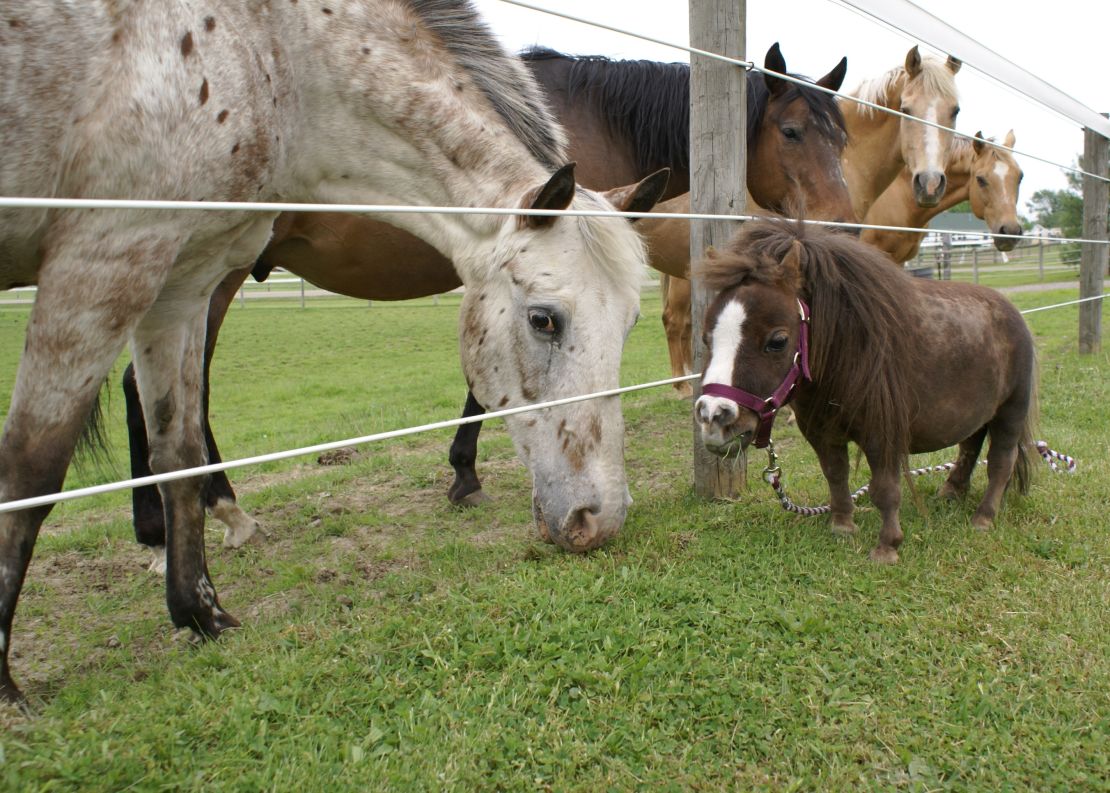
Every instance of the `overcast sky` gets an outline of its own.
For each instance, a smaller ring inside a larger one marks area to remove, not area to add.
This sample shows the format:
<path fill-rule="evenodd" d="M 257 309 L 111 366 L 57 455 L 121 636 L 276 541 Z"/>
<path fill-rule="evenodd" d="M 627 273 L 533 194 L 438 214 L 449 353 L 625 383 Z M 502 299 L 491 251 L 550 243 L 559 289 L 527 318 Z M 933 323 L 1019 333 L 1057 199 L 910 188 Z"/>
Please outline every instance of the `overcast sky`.
<path fill-rule="evenodd" d="M 975 0 L 929 0 L 918 5 L 1100 113 L 1110 110 L 1110 41 L 1110 3 L 1105 0 L 1056 0 L 1050 2 Z M 846 54 L 850 62 L 844 90 L 904 62 L 906 51 L 917 42 L 831 0 L 747 0 L 747 57 L 761 64 L 768 46 L 779 40 L 790 71 L 820 77 Z M 1017 138 L 1016 148 L 1063 164 L 1073 164 L 1083 148 L 1082 131 L 1074 124 L 966 66 L 956 77 L 962 99 L 958 130 L 1002 138 L 1011 127 Z M 602 54 L 617 58 L 645 58 L 663 61 L 688 61 L 685 52 L 494 0 L 474 0 L 497 35 L 513 51 L 539 43 L 572 54 Z M 688 0 L 529 0 L 533 3 L 678 44 L 688 44 Z M 1036 189 L 1066 187 L 1063 171 L 1028 158 L 1018 157 L 1026 174 L 1019 202 L 1021 212 Z M 923 46 L 922 52 L 941 55 Z"/>

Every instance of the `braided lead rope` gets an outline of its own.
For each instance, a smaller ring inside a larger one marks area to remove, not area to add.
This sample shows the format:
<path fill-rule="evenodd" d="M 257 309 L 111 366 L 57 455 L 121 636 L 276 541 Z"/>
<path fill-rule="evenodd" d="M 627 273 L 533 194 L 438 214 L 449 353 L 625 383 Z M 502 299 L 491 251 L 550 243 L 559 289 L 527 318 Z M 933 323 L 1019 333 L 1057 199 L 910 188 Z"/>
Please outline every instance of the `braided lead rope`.
<path fill-rule="evenodd" d="M 786 493 L 782 480 L 782 474 L 772 442 L 767 446 L 769 461 L 763 472 L 763 478 L 771 486 L 783 509 L 789 512 L 807 517 L 828 514 L 831 510 L 829 503 L 816 507 L 801 506 L 794 503 Z M 1066 472 L 1072 474 L 1076 472 L 1077 464 L 1074 458 L 1060 452 L 1050 449 L 1045 441 L 1037 441 L 1036 447 L 1039 454 L 1053 472 L 1060 473 L 1062 469 L 1057 465 L 1057 461 L 1064 463 Z M 907 476 L 919 476 L 930 473 L 939 473 L 949 471 L 955 467 L 955 461 L 947 463 L 913 469 L 907 472 Z M 869 483 L 862 486 L 850 495 L 853 504 L 869 491 Z M 979 460 L 979 465 L 986 465 L 987 459 Z"/>

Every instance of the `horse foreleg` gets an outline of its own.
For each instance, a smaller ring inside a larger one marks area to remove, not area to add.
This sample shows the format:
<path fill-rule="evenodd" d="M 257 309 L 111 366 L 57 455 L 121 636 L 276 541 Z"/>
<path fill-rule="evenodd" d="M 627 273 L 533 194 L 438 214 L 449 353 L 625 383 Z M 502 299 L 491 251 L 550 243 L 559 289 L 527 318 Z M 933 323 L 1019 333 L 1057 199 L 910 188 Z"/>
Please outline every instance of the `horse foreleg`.
<path fill-rule="evenodd" d="M 872 502 L 880 512 L 882 523 L 879 536 L 879 543 L 870 553 L 870 559 L 876 562 L 889 564 L 898 562 L 897 548 L 902 544 L 904 538 L 900 525 L 899 512 L 901 501 L 901 485 L 899 471 L 895 468 L 887 468 L 877 463 L 873 456 L 867 454 L 872 473 L 869 495 Z"/>
<path fill-rule="evenodd" d="M 201 413 L 204 334 L 204 303 L 194 307 L 174 306 L 163 312 L 156 305 L 135 331 L 132 349 L 141 401 L 146 406 L 145 417 L 152 472 L 161 473 L 206 464 L 207 456 Z M 212 637 L 239 623 L 220 607 L 206 564 L 204 541 L 205 500 L 208 477 L 195 477 L 159 484 L 166 517 L 166 599 L 171 618 L 176 627 L 188 627 L 204 637 Z M 185 318 L 176 322 L 167 321 L 162 315 L 172 313 Z"/>
<path fill-rule="evenodd" d="M 956 462 L 939 491 L 941 497 L 951 500 L 962 498 L 967 495 L 971 477 L 981 451 L 983 443 L 987 433 L 987 427 L 985 426 L 959 444 L 959 451 Z"/>
<path fill-rule="evenodd" d="M 830 528 L 836 535 L 854 535 L 859 531 L 853 519 L 854 505 L 851 498 L 849 481 L 850 465 L 847 444 L 837 444 L 823 445 L 815 448 L 821 467 L 829 488 L 830 498 Z"/>
<path fill-rule="evenodd" d="M 477 442 L 481 427 L 481 422 L 459 425 L 449 452 L 449 461 L 455 472 L 455 479 L 448 492 L 449 501 L 456 506 L 475 506 L 489 500 L 488 496 L 484 493 L 475 468 L 477 452 Z M 463 412 L 463 418 L 479 415 L 486 412 L 469 390 Z"/>
<path fill-rule="evenodd" d="M 217 286 L 210 299 L 207 313 L 203 376 L 203 422 L 209 462 L 216 463 L 222 461 L 209 420 L 210 369 L 220 329 L 238 290 L 250 272 L 250 267 L 232 272 Z M 206 505 L 209 513 L 226 526 L 223 545 L 228 548 L 239 548 L 253 538 L 259 530 L 259 523 L 238 505 L 236 496 L 226 472 L 220 471 L 211 475 L 206 493 Z"/>
<path fill-rule="evenodd" d="M 666 333 L 672 377 L 680 377 L 691 373 L 692 335 L 690 292 L 690 281 L 661 274 L 661 290 L 663 298 L 663 307 L 662 320 Z M 675 388 L 683 398 L 692 396 L 693 391 L 690 381 L 673 384 Z"/>
<path fill-rule="evenodd" d="M 0 444 L 0 502 L 49 494 L 60 490 L 79 435 L 102 383 L 123 347 L 129 331 L 157 294 L 177 246 L 164 240 L 132 239 L 129 246 L 114 251 L 104 242 L 101 228 L 80 236 L 72 224 L 69 238 L 58 232 L 40 275 L 39 289 L 28 325 L 24 350 Z M 19 701 L 22 697 L 11 676 L 9 662 L 14 614 L 40 527 L 51 507 L 41 507 L 0 514 L 0 700 Z M 100 258 L 91 262 L 77 251 L 100 250 Z M 135 261 L 145 261 L 146 267 L 136 268 Z"/>

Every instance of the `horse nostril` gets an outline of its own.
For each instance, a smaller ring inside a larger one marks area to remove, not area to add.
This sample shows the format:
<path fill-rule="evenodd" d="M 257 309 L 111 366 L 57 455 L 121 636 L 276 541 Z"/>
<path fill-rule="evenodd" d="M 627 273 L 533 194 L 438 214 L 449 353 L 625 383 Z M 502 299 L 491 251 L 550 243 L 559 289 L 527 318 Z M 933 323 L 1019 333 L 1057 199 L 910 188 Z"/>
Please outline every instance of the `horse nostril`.
<path fill-rule="evenodd" d="M 939 176 L 938 181 L 937 192 L 940 193 L 944 192 L 946 185 L 946 175 L 942 173 Z"/>

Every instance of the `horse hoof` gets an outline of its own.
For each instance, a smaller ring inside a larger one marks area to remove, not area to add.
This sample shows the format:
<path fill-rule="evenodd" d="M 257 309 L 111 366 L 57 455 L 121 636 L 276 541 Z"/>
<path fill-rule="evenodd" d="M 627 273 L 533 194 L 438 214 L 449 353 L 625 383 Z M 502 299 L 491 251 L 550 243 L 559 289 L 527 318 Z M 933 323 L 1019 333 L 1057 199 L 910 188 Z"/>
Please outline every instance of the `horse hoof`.
<path fill-rule="evenodd" d="M 475 507 L 494 500 L 489 496 L 480 488 L 477 490 L 466 494 L 462 496 L 452 496 L 448 498 L 454 506 L 462 507 L 466 508 Z"/>
<path fill-rule="evenodd" d="M 149 572 L 162 577 L 165 577 L 167 566 L 165 545 L 152 547 L 153 557 L 148 568 Z"/>
<path fill-rule="evenodd" d="M 859 530 L 852 520 L 844 522 L 833 519 L 830 524 L 831 530 L 834 535 L 847 537 L 856 535 Z"/>
<path fill-rule="evenodd" d="M 993 524 L 993 518 L 986 516 L 977 514 L 972 519 L 972 526 L 977 529 L 983 531 L 989 530 Z"/>
<path fill-rule="evenodd" d="M 240 508 L 235 501 L 228 499 L 222 499 L 209 509 L 210 514 L 225 525 L 226 529 L 223 541 L 223 547 L 230 549 L 238 549 L 260 533 L 260 523 Z"/>
<path fill-rule="evenodd" d="M 897 552 L 894 548 L 878 546 L 870 551 L 870 557 L 871 561 L 881 564 L 893 564 L 897 563 L 899 558 Z"/>
<path fill-rule="evenodd" d="M 943 499 L 950 501 L 956 501 L 962 499 L 966 494 L 966 490 L 960 489 L 948 482 L 945 482 L 938 491 L 938 496 Z"/>
<path fill-rule="evenodd" d="M 226 529 L 222 545 L 226 548 L 232 550 L 238 549 L 249 543 L 254 544 L 261 544 L 268 535 L 261 530 L 261 526 L 255 519 L 247 517 L 248 524 L 241 525 L 235 528 L 230 527 Z"/>
<path fill-rule="evenodd" d="M 677 397 L 681 399 L 693 399 L 693 389 L 689 382 L 683 382 L 674 385 Z"/>
<path fill-rule="evenodd" d="M 0 703 L 4 703 L 16 707 L 26 715 L 31 715 L 31 711 L 30 706 L 25 696 L 9 677 L 0 686 Z"/>

